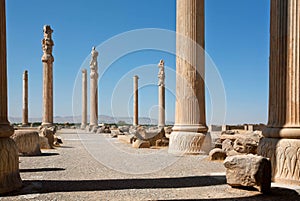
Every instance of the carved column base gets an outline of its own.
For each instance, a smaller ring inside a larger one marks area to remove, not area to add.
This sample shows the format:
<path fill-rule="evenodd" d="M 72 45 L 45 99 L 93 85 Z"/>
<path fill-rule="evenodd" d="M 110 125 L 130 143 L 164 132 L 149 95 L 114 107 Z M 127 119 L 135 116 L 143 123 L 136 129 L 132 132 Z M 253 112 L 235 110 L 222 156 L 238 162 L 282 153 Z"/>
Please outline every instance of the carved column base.
<path fill-rule="evenodd" d="M 17 147 L 13 139 L 7 138 L 0 138 L 0 189 L 0 193 L 5 193 L 13 191 L 21 187 L 22 183 L 19 172 L 19 159 Z"/>
<path fill-rule="evenodd" d="M 272 180 L 278 182 L 300 185 L 300 139 L 291 139 L 269 138 L 261 138 L 258 148 L 258 154 L 270 158 L 272 166 Z"/>
<path fill-rule="evenodd" d="M 168 152 L 174 154 L 178 155 L 187 154 L 195 154 L 206 153 L 201 149 L 205 139 L 205 134 L 203 133 L 189 132 L 173 131 L 170 136 L 169 147 Z"/>

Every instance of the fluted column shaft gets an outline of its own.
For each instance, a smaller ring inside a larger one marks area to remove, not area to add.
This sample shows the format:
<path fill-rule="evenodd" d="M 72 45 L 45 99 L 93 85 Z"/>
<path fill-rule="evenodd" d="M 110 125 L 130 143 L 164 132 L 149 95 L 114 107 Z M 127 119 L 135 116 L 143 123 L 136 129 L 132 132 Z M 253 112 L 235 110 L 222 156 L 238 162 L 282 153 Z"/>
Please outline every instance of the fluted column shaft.
<path fill-rule="evenodd" d="M 7 117 L 7 81 L 7 71 L 6 38 L 6 23 L 5 0 L 0 0 L 0 157 L 0 194 L 10 192 L 15 190 L 21 187 L 22 183 L 19 172 L 19 164 L 18 149 L 15 142 L 10 137 L 14 132 L 13 128 L 10 124 Z"/>
<path fill-rule="evenodd" d="M 205 45 L 205 35 L 204 4 L 204 0 L 177 0 L 177 15 L 176 58 L 176 99 L 175 122 L 170 140 L 169 152 L 174 153 L 199 153 L 207 130 L 205 112 L 205 102 L 204 79 L 205 55 L 204 49 Z"/>
<path fill-rule="evenodd" d="M 271 3 L 270 54 L 270 73 L 269 88 L 270 86 L 269 95 L 269 112 L 268 129 L 264 132 L 266 137 L 271 137 L 296 138 L 300 138 L 300 53 L 299 49 L 300 45 L 300 2 L 297 0 L 272 0 Z"/>
<path fill-rule="evenodd" d="M 267 128 L 262 131 L 265 138 L 260 140 L 258 148 L 258 154 L 270 158 L 272 165 L 272 176 L 275 181 L 300 185 L 300 162 L 299 158 L 300 142 L 300 79 L 300 28 L 300 0 L 271 0 L 270 46 L 269 99 L 269 116 Z"/>
<path fill-rule="evenodd" d="M 84 129 L 87 125 L 87 71 L 88 70 L 84 69 L 82 71 L 82 119 L 81 128 L 83 128 Z"/>
<path fill-rule="evenodd" d="M 26 69 L 23 74 L 23 112 L 22 125 L 28 125 L 28 72 Z"/>
<path fill-rule="evenodd" d="M 133 101 L 133 125 L 136 126 L 139 124 L 138 121 L 139 116 L 138 111 L 138 80 L 139 78 L 136 74 L 133 78 L 133 94 L 134 92 Z"/>
<path fill-rule="evenodd" d="M 43 71 L 43 116 L 42 125 L 48 127 L 46 126 L 51 126 L 53 123 L 53 66 L 54 58 L 52 54 L 52 49 L 54 45 L 52 38 L 52 35 L 53 31 L 49 25 L 45 25 L 43 29 L 44 33 L 44 37 L 42 41 L 43 57 L 42 55 Z"/>
<path fill-rule="evenodd" d="M 165 86 L 159 86 L 159 96 L 158 94 L 159 100 L 159 111 L 158 126 L 160 127 L 164 127 L 165 125 Z"/>
<path fill-rule="evenodd" d="M 98 53 L 95 48 L 94 46 L 91 53 L 92 59 L 91 57 L 90 68 L 91 69 L 90 76 L 90 126 L 98 126 L 98 63 L 97 61 Z"/>
<path fill-rule="evenodd" d="M 5 4 L 5 0 L 1 0 L 0 11 L 1 9 L 0 18 L 0 77 L 1 75 L 0 84 L 0 137 L 8 137 L 12 135 L 13 133 L 13 129 L 10 125 L 8 121 L 7 114 L 8 114 L 7 101 L 7 73 L 6 46 L 6 25 Z"/>

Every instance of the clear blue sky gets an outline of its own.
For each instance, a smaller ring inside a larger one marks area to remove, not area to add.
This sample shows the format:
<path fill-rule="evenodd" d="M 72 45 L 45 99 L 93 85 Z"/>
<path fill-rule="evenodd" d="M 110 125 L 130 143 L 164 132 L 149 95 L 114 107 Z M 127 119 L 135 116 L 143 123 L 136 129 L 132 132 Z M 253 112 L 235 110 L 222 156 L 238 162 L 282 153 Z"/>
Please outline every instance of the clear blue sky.
<path fill-rule="evenodd" d="M 42 54 L 41 43 L 43 35 L 42 29 L 44 24 L 49 24 L 54 29 L 53 38 L 55 44 L 53 54 L 55 58 L 54 67 L 54 116 L 71 116 L 75 112 L 81 110 L 80 105 L 71 105 L 80 99 L 81 88 L 76 86 L 81 84 L 81 74 L 80 69 L 89 55 L 92 46 L 98 46 L 113 37 L 127 31 L 146 28 L 157 28 L 175 31 L 176 17 L 176 0 L 97 0 L 54 0 L 50 1 L 32 0 L 28 1 L 20 0 L 6 0 L 7 24 L 7 44 L 9 95 L 9 116 L 16 117 L 22 117 L 22 73 L 26 68 L 29 72 L 29 117 L 42 117 L 42 67 L 41 58 Z M 206 0 L 206 50 L 218 69 L 223 80 L 226 93 L 226 123 L 266 123 L 268 108 L 268 68 L 269 46 L 269 0 Z M 157 69 L 156 65 L 162 57 L 170 73 L 165 76 L 170 86 L 166 99 L 167 120 L 174 121 L 175 98 L 172 92 L 175 77 L 170 72 L 175 70 L 175 56 L 168 53 L 152 50 L 145 50 L 132 53 L 121 58 L 112 64 L 99 81 L 99 114 L 110 115 L 117 113 L 111 109 L 111 101 L 115 104 L 118 116 L 127 116 L 132 114 L 132 96 L 130 100 L 119 98 L 112 99 L 113 90 L 123 84 L 124 75 L 131 76 L 132 71 L 139 69 L 151 69 L 147 75 L 153 80 L 157 79 Z M 157 85 L 143 86 L 140 92 L 140 116 L 147 117 L 147 116 L 156 117 L 157 93 Z M 211 106 L 207 103 L 207 115 L 209 120 Z M 103 59 L 100 54 L 98 59 L 100 68 Z M 126 87 L 132 88 L 132 78 Z M 141 77 L 141 84 L 146 78 Z M 207 93 L 207 102 L 210 101 Z"/>

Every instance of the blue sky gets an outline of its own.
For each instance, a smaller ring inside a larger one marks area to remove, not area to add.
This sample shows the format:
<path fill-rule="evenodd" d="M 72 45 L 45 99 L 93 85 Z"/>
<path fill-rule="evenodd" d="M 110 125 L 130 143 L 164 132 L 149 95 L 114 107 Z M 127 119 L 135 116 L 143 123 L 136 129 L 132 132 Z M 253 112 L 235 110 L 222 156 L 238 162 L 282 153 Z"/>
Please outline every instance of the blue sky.
<path fill-rule="evenodd" d="M 92 46 L 99 46 L 118 34 L 137 29 L 152 28 L 164 29 L 175 31 L 176 17 L 176 0 L 81 0 L 54 0 L 50 1 L 32 0 L 27 1 L 19 0 L 6 0 L 7 24 L 7 42 L 9 101 L 9 116 L 21 117 L 22 111 L 22 73 L 26 68 L 29 72 L 29 117 L 41 117 L 42 111 L 42 67 L 41 58 L 42 54 L 41 43 L 43 35 L 42 29 L 44 24 L 50 24 L 54 30 L 53 39 L 55 44 L 53 54 L 55 58 L 54 67 L 54 116 L 70 116 L 80 110 L 79 99 L 81 79 L 80 68 L 87 67 L 85 60 L 89 56 Z M 268 68 L 269 46 L 269 0 L 206 0 L 205 10 L 206 24 L 206 51 L 215 64 L 223 80 L 226 94 L 226 123 L 266 123 L 268 108 Z M 117 88 L 119 93 L 123 90 L 121 86 L 128 88 L 132 87 L 131 73 L 138 69 L 150 69 L 145 76 L 141 76 L 140 82 L 143 86 L 143 80 L 152 80 L 153 84 L 144 86 L 140 91 L 140 116 L 156 118 L 157 102 L 157 88 L 154 84 L 158 70 L 156 66 L 160 59 L 163 58 L 170 73 L 165 76 L 170 89 L 167 91 L 166 102 L 167 120 L 174 121 L 175 99 L 172 90 L 175 86 L 174 77 L 171 72 L 175 70 L 175 56 L 169 53 L 155 50 L 142 50 L 144 51 L 133 52 L 118 59 L 110 65 L 99 81 L 99 114 L 112 115 L 125 116 L 132 115 L 132 96 L 126 99 L 118 98 L 112 99 L 112 95 Z M 210 98 L 207 92 L 207 115 L 209 120 L 210 112 Z M 98 60 L 100 69 L 104 59 L 100 53 Z M 111 52 L 115 51 L 119 46 L 113 46 Z M 128 79 L 128 86 L 123 82 L 124 79 Z"/>

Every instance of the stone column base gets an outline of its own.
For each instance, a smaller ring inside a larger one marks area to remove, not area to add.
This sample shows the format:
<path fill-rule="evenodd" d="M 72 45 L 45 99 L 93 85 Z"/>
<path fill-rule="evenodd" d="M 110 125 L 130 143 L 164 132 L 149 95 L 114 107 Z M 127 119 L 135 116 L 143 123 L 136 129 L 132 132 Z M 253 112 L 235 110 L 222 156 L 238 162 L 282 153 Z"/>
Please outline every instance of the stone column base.
<path fill-rule="evenodd" d="M 203 133 L 189 132 L 173 131 L 170 136 L 169 147 L 168 152 L 174 154 L 178 155 L 187 154 L 195 154 L 206 153 L 202 150 L 202 146 L 204 142 L 205 138 L 206 135 Z"/>
<path fill-rule="evenodd" d="M 270 138 L 261 138 L 258 148 L 258 154 L 270 158 L 272 166 L 272 180 L 274 181 L 292 184 L 300 185 L 300 139 L 292 139 Z"/>
<path fill-rule="evenodd" d="M 21 187 L 22 183 L 19 172 L 19 159 L 17 147 L 13 139 L 9 138 L 0 138 L 0 190 L 0 194 L 5 193 L 13 191 Z"/>

